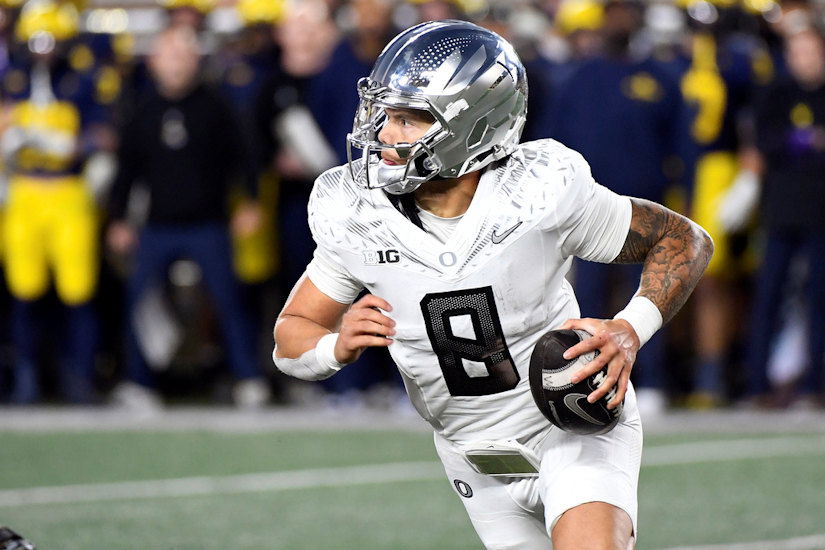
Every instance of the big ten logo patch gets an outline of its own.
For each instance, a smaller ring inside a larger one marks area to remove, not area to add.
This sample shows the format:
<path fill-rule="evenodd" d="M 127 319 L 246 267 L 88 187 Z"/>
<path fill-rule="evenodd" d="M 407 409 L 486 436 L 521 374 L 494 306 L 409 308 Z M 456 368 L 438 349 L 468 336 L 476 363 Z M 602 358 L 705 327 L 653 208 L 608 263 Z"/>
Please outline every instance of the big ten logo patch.
<path fill-rule="evenodd" d="M 392 249 L 386 250 L 372 250 L 363 252 L 364 260 L 364 264 L 368 265 L 391 264 L 400 262 L 400 254 L 398 250 Z"/>

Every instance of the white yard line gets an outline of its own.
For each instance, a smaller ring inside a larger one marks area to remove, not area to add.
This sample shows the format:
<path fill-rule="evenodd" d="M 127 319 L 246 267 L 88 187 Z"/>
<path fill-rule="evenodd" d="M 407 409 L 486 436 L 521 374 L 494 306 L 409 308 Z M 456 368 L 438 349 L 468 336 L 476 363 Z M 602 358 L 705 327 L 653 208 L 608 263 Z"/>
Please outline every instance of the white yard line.
<path fill-rule="evenodd" d="M 196 496 L 262 492 L 273 492 L 286 490 L 387 483 L 434 479 L 443 477 L 444 473 L 440 463 L 432 462 L 409 462 L 333 468 L 246 474 L 229 476 L 201 477 L 44 487 L 0 491 L 0 507 L 11 507 L 36 504 L 51 504 Z"/>
<path fill-rule="evenodd" d="M 669 548 L 663 550 L 822 550 L 825 546 L 825 534 L 779 540 L 772 540 L 758 541 L 747 543 L 731 543 L 714 545 L 692 546 L 684 546 Z"/>
<path fill-rule="evenodd" d="M 201 477 L 42 487 L 0 490 L 0 508 L 27 505 L 69 503 L 232 494 L 256 492 L 273 492 L 286 490 L 440 479 L 444 476 L 440 463 L 435 462 L 408 462 L 248 474 L 228 476 Z M 647 467 L 787 456 L 825 455 L 825 438 L 808 437 L 760 438 L 653 446 L 646 449 L 642 466 Z"/>
<path fill-rule="evenodd" d="M 23 432 L 88 431 L 154 431 L 169 432 L 193 430 L 201 430 L 218 433 L 255 433 L 272 431 L 333 430 L 368 430 L 431 431 L 430 425 L 413 413 L 395 413 L 385 410 L 362 408 L 333 408 L 320 406 L 316 407 L 272 407 L 259 410 L 242 410 L 232 407 L 211 406 L 207 407 L 175 407 L 154 411 L 135 411 L 114 407 L 0 407 L 0 430 Z"/>
<path fill-rule="evenodd" d="M 320 403 L 316 406 L 276 406 L 257 411 L 244 411 L 229 407 L 211 407 L 177 406 L 150 413 L 142 413 L 111 407 L 0 407 L 0 430 L 28 432 L 140 430 L 165 432 L 197 429 L 215 432 L 257 432 L 277 430 L 377 430 L 430 431 L 430 426 L 411 411 L 401 412 L 367 408 L 329 408 Z M 825 411 L 753 411 L 722 410 L 702 412 L 671 411 L 661 416 L 643 419 L 645 432 L 649 434 L 690 433 L 719 433 L 816 432 L 825 434 Z"/>

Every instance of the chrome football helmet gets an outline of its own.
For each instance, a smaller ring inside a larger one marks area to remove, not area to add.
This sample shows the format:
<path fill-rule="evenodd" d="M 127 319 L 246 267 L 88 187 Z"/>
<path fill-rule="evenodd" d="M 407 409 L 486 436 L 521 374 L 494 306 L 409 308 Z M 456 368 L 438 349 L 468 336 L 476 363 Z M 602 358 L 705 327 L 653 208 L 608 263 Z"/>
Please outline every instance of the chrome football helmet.
<path fill-rule="evenodd" d="M 377 60 L 369 76 L 360 80 L 358 86 L 360 102 L 351 133 L 347 135 L 349 168 L 355 182 L 369 189 L 381 188 L 395 195 L 409 193 L 435 177 L 454 178 L 479 169 L 513 152 L 517 146 L 526 118 L 528 86 L 524 67 L 510 44 L 494 32 L 464 21 L 448 20 L 419 24 L 401 33 L 388 44 Z M 384 108 L 413 109 L 428 111 L 436 119 L 425 135 L 413 143 L 383 144 L 377 137 L 387 120 Z M 381 162 L 380 153 L 386 149 L 394 149 L 407 164 L 391 165 Z M 353 148 L 362 149 L 361 159 L 354 159 Z"/>

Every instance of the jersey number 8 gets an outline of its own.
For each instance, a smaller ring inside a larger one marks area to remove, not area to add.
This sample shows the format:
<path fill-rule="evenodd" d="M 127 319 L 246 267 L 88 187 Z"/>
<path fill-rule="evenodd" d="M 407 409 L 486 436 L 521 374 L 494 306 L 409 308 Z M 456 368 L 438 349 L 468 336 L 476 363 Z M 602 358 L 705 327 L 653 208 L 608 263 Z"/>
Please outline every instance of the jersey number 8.
<path fill-rule="evenodd" d="M 454 396 L 478 396 L 499 393 L 515 388 L 520 379 L 506 343 L 491 286 L 480 288 L 427 294 L 420 303 L 429 339 L 437 357 L 450 394 Z M 452 321 L 459 317 L 469 317 L 475 338 L 468 338 L 454 334 Z M 487 376 L 471 376 L 464 367 L 463 360 L 483 363 L 487 370 Z"/>

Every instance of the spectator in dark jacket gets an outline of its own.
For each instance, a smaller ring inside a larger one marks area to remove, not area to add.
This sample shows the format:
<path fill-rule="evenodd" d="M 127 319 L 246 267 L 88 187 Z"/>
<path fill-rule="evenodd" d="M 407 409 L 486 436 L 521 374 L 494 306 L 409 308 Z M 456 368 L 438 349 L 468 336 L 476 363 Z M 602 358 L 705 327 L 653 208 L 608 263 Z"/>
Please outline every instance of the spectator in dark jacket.
<path fill-rule="evenodd" d="M 132 118 L 122 132 L 118 174 L 114 183 L 109 207 L 112 220 L 107 236 L 108 245 L 116 252 L 125 253 L 136 247 L 133 269 L 129 283 L 128 300 L 130 314 L 126 382 L 116 389 L 115 399 L 126 404 L 143 405 L 158 404 L 152 373 L 143 357 L 134 328 L 134 312 L 145 292 L 163 276 L 172 261 L 184 256 L 198 263 L 220 319 L 228 362 L 237 380 L 234 395 L 237 404 L 247 406 L 260 405 L 267 401 L 269 388 L 262 378 L 256 358 L 256 334 L 248 311 L 243 307 L 238 284 L 232 268 L 228 221 L 228 188 L 233 176 L 241 175 L 250 196 L 255 197 L 255 174 L 253 163 L 247 160 L 238 129 L 228 106 L 199 80 L 200 52 L 194 31 L 183 27 L 166 29 L 157 38 L 148 63 L 156 85 L 139 98 Z M 139 182 L 147 188 L 150 199 L 147 222 L 138 235 L 126 219 L 127 204 L 131 188 Z M 242 234 L 254 231 L 259 223 L 261 213 L 251 198 L 232 218 L 232 230 Z"/>

